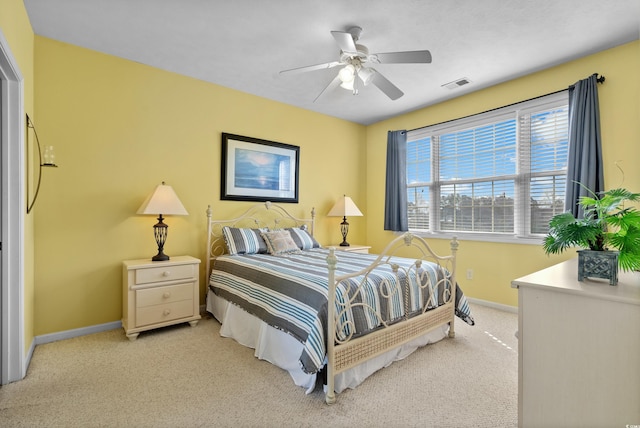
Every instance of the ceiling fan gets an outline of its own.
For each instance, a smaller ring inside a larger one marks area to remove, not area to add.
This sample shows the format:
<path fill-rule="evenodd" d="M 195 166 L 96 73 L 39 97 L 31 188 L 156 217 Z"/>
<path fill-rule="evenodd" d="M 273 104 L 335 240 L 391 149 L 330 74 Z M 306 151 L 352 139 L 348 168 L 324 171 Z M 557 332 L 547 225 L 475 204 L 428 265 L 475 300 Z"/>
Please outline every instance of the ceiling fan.
<path fill-rule="evenodd" d="M 318 100 L 324 93 L 339 86 L 352 91 L 353 95 L 358 95 L 361 85 L 366 86 L 372 84 L 376 86 L 392 100 L 396 100 L 405 94 L 369 64 L 394 64 L 431 63 L 432 59 L 429 50 L 382 53 L 370 54 L 367 47 L 356 43 L 359 39 L 363 29 L 356 26 L 345 32 L 341 31 L 330 31 L 341 50 L 339 60 L 320 64 L 290 69 L 281 71 L 280 74 L 306 72 L 343 66 L 335 77 L 314 100 Z"/>

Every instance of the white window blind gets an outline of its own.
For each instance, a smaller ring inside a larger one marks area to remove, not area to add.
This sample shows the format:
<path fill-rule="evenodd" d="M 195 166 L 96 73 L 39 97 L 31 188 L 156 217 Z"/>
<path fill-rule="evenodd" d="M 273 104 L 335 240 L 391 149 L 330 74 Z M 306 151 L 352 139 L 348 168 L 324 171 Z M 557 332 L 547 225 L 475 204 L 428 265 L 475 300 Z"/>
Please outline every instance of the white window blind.
<path fill-rule="evenodd" d="M 566 180 L 568 148 L 568 106 L 560 106 L 556 108 L 541 110 L 520 117 L 522 133 L 530 143 L 530 150 L 524 150 L 523 159 L 528 161 L 529 171 L 526 171 L 527 164 L 522 166 L 523 171 L 530 173 L 529 191 L 530 205 L 530 226 L 529 233 L 534 234 L 545 234 L 548 230 L 548 223 L 552 216 L 564 211 L 564 199 Z M 526 157 L 528 151 L 530 157 Z"/>
<path fill-rule="evenodd" d="M 407 141 L 407 175 L 408 179 L 411 184 L 408 188 L 408 221 L 410 230 L 428 230 L 429 226 L 429 186 L 431 183 L 431 170 L 432 166 L 431 153 L 431 138 L 427 137 L 423 139 L 412 141 Z"/>
<path fill-rule="evenodd" d="M 409 229 L 415 231 L 499 234 L 511 236 L 536 236 L 547 232 L 549 218 L 563 210 L 568 146 L 568 126 L 567 93 L 563 92 L 498 109 L 482 114 L 408 132 L 407 139 L 407 182 Z"/>

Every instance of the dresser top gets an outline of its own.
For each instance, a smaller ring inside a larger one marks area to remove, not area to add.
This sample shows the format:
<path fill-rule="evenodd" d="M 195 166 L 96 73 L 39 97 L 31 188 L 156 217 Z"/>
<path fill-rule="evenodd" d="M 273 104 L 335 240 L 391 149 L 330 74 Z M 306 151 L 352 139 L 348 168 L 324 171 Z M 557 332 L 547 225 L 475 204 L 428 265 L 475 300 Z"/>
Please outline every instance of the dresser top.
<path fill-rule="evenodd" d="M 578 259 L 575 258 L 514 280 L 511 283 L 513 288 L 526 287 L 545 289 L 552 291 L 574 294 L 589 297 L 640 305 L 640 272 L 627 272 L 620 270 L 618 277 L 618 284 L 614 286 L 609 285 L 607 280 L 602 280 L 586 278 L 582 281 L 578 281 Z"/>
<path fill-rule="evenodd" d="M 123 261 L 123 265 L 129 269 L 134 268 L 148 268 L 161 267 L 164 265 L 168 265 L 189 264 L 200 263 L 199 259 L 189 256 L 173 256 L 167 261 L 152 261 L 151 258 L 143 259 L 131 260 L 127 260 Z"/>

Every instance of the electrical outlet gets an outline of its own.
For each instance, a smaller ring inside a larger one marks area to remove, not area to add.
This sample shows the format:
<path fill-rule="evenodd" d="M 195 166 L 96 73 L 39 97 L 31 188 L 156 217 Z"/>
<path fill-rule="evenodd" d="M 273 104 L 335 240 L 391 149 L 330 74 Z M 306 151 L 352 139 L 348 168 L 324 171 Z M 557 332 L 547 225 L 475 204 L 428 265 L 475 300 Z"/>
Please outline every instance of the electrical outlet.
<path fill-rule="evenodd" d="M 466 276 L 467 280 L 472 280 L 473 278 L 473 269 L 467 269 Z"/>

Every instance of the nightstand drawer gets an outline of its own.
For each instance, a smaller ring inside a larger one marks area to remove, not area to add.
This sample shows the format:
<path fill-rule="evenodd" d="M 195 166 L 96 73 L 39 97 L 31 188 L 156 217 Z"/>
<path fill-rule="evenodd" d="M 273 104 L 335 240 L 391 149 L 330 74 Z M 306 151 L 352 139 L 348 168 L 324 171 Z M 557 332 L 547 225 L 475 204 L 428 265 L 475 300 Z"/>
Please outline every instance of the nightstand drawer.
<path fill-rule="evenodd" d="M 135 284 L 137 285 L 158 282 L 194 278 L 195 276 L 195 268 L 193 264 L 187 264 L 185 265 L 172 265 L 153 267 L 154 268 L 139 269 L 135 271 Z"/>
<path fill-rule="evenodd" d="M 166 286 L 158 288 L 151 288 L 136 291 L 136 307 L 139 308 L 149 306 L 188 300 L 192 303 L 193 297 L 193 283 L 187 283 L 173 286 Z"/>
<path fill-rule="evenodd" d="M 151 324 L 155 324 L 182 318 L 194 316 L 194 308 L 192 300 L 185 300 L 176 302 L 158 305 L 136 308 L 136 326 L 140 327 Z"/>

